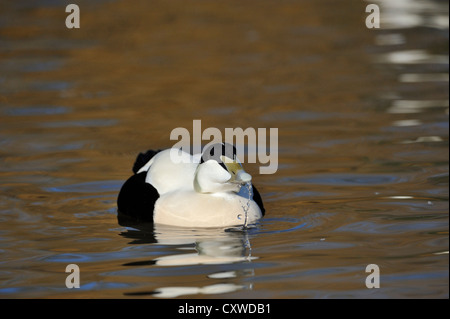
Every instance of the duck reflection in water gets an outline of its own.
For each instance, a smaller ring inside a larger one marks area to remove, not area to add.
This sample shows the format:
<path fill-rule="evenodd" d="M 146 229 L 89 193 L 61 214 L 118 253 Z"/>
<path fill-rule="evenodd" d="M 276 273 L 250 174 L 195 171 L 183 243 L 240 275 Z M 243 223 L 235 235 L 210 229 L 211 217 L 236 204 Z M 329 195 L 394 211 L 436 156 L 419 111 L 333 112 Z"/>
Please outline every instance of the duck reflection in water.
<path fill-rule="evenodd" d="M 127 267 L 158 266 L 162 267 L 175 266 L 212 265 L 239 263 L 246 263 L 251 265 L 251 261 L 258 258 L 251 255 L 250 235 L 252 228 L 244 230 L 240 228 L 188 228 L 148 223 L 139 225 L 125 222 L 119 218 L 119 224 L 128 228 L 119 235 L 133 240 L 128 244 L 135 245 L 155 244 L 164 245 L 173 252 L 173 248 L 183 252 L 145 260 L 131 261 L 122 265 Z M 124 295 L 136 296 L 141 295 L 153 295 L 157 297 L 174 297 L 182 295 L 203 294 L 215 294 L 229 292 L 244 289 L 251 289 L 251 285 L 238 285 L 231 283 L 221 283 L 200 287 L 161 287 L 151 291 L 128 292 Z M 207 277 L 213 279 L 222 279 L 253 276 L 255 270 L 251 267 L 239 268 L 210 273 Z"/>

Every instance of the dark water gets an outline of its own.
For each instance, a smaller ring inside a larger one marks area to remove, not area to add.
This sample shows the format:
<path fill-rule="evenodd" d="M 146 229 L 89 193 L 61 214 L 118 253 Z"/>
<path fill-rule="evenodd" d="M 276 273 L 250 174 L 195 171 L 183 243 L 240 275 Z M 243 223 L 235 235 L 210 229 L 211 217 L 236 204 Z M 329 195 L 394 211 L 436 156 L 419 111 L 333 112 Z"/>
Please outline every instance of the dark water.
<path fill-rule="evenodd" d="M 381 29 L 366 29 L 366 2 L 321 0 L 285 1 L 133 1 L 77 1 L 81 11 L 81 29 L 66 29 L 65 2 L 47 1 L 1 1 L 0 6 L 0 297 L 5 298 L 431 298 L 449 298 L 448 237 L 449 106 L 448 1 L 375 1 L 381 8 Z M 150 148 L 171 147 L 170 132 L 178 126 L 192 130 L 192 120 L 201 119 L 203 128 L 279 128 L 277 174 L 258 175 L 259 164 L 244 164 L 262 194 L 268 212 L 264 219 L 248 231 L 119 225 L 116 216 L 116 198 L 121 185 L 130 174 L 136 154 Z M 65 285 L 67 264 L 78 264 L 81 275 L 81 288 L 68 289 Z M 368 264 L 378 264 L 380 271 L 380 288 L 368 289 L 365 284 Z"/>

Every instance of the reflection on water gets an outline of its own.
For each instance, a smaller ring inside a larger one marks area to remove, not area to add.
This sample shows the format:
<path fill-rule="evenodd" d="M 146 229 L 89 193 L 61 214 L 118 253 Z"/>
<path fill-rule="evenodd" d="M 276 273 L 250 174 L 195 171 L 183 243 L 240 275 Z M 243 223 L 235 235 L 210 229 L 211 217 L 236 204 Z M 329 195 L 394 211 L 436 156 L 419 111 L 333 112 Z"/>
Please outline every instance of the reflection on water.
<path fill-rule="evenodd" d="M 378 0 L 370 1 L 366 0 L 366 1 L 379 4 L 383 11 L 381 18 L 382 28 L 385 29 L 401 29 L 419 27 L 427 27 L 445 30 L 448 30 L 449 26 L 448 13 L 448 5 L 443 1 L 403 0 L 390 1 L 388 0 Z"/>
<path fill-rule="evenodd" d="M 215 279 L 233 278 L 244 276 L 251 276 L 254 272 L 250 261 L 258 258 L 251 255 L 251 245 L 248 232 L 235 229 L 187 229 L 162 225 L 150 225 L 142 230 L 129 229 L 121 235 L 133 239 L 132 244 L 153 243 L 176 248 L 178 253 L 155 257 L 148 260 L 129 262 L 123 266 L 139 267 L 146 266 L 152 267 L 157 266 L 167 267 L 174 266 L 211 265 L 224 265 L 234 263 L 246 263 L 248 268 L 237 271 L 220 271 L 206 275 L 208 278 Z M 251 285 L 247 286 L 221 283 L 209 285 L 202 287 L 161 287 L 149 292 L 126 292 L 126 296 L 135 296 L 152 295 L 163 298 L 180 296 L 185 295 L 226 293 L 245 288 L 251 289 Z"/>
<path fill-rule="evenodd" d="M 449 111 L 448 0 L 376 0 L 363 2 L 315 0 L 242 2 L 178 1 L 134 1 L 132 6 L 123 1 L 77 1 L 82 15 L 80 30 L 66 30 L 64 5 L 54 1 L 0 1 L 0 298 L 409 298 L 448 298 L 448 117 Z M 233 128 L 278 128 L 279 166 L 276 175 L 258 175 L 258 164 L 244 163 L 264 199 L 267 215 L 254 227 L 246 229 L 184 229 L 155 225 L 131 225 L 117 220 L 116 197 L 123 182 L 129 177 L 135 156 L 141 151 L 171 147 L 170 132 L 177 127 L 192 128 L 192 119 L 202 119 L 202 127 Z M 381 28 L 377 30 L 365 28 L 365 5 L 373 2 L 380 6 Z M 81 289 L 67 289 L 65 267 L 75 262 L 81 270 Z M 378 264 L 381 273 L 379 289 L 366 289 L 366 265 Z"/>

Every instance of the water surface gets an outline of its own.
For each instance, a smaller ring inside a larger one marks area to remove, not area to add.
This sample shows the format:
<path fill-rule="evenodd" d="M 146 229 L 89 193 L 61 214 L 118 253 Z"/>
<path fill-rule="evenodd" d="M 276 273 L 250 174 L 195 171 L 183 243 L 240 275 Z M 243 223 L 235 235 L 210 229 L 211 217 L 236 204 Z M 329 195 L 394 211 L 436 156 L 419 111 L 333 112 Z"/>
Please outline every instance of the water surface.
<path fill-rule="evenodd" d="M 365 2 L 320 0 L 243 2 L 177 1 L 134 1 L 77 1 L 81 11 L 81 29 L 65 28 L 65 6 L 56 1 L 1 1 L 0 10 L 0 298 L 448 298 L 448 107 L 448 2 L 435 0 L 373 1 L 381 7 L 381 29 L 375 30 L 365 28 Z M 262 194 L 267 211 L 265 219 L 247 230 L 225 229 L 185 229 L 156 225 L 120 225 L 116 216 L 116 198 L 121 185 L 130 175 L 135 156 L 143 150 L 171 147 L 170 132 L 178 126 L 192 131 L 193 119 L 202 119 L 202 128 L 278 128 L 278 171 L 271 175 L 258 175 L 260 163 L 244 165 Z M 66 265 L 75 263 L 81 268 L 81 289 L 66 289 Z M 380 267 L 380 289 L 368 289 L 365 283 L 369 263 Z"/>

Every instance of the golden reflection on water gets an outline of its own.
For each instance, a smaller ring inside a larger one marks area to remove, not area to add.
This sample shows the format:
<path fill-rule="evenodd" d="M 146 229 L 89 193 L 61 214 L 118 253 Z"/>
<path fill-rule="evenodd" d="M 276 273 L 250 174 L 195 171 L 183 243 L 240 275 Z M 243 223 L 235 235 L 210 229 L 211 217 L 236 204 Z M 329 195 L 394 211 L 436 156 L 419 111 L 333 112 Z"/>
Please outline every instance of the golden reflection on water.
<path fill-rule="evenodd" d="M 370 30 L 365 27 L 365 4 L 352 1 L 262 1 L 257 2 L 165 1 L 99 1 L 76 1 L 81 9 L 81 29 L 66 29 L 64 6 L 50 3 L 3 1 L 0 5 L 0 248 L 2 252 L 0 297 L 95 298 L 165 297 L 214 298 L 448 297 L 448 21 L 448 8 L 439 1 L 374 1 L 382 7 L 382 29 Z M 279 166 L 276 175 L 258 175 L 258 164 L 244 164 L 264 198 L 268 216 L 248 233 L 218 230 L 213 233 L 152 229 L 138 229 L 117 224 L 115 199 L 120 186 L 130 174 L 135 155 L 150 148 L 167 148 L 175 143 L 168 138 L 175 127 L 184 127 L 192 132 L 193 119 L 202 119 L 202 127 L 279 128 Z M 77 263 L 82 273 L 81 289 L 68 290 L 64 285 L 66 264 Z M 381 267 L 381 289 L 367 289 L 364 284 L 366 265 L 376 263 Z"/>

